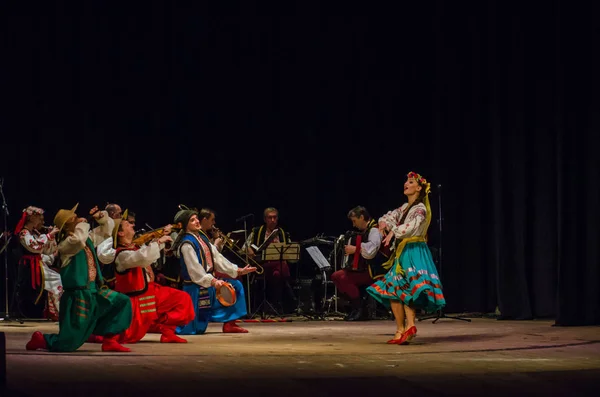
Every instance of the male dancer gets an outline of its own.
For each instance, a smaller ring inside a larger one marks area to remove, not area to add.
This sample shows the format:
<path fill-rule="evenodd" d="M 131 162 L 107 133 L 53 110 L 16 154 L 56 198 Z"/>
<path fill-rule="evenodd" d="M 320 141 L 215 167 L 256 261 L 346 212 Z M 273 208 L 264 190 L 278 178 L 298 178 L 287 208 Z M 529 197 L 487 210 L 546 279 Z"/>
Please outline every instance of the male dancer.
<path fill-rule="evenodd" d="M 174 222 L 181 223 L 183 228 L 175 243 L 175 247 L 178 251 L 181 262 L 181 277 L 184 283 L 183 290 L 189 294 L 193 302 L 196 313 L 195 319 L 183 327 L 177 327 L 177 333 L 186 335 L 203 334 L 206 330 L 209 322 L 222 322 L 224 333 L 247 333 L 247 330 L 236 325 L 235 321 L 247 314 L 243 284 L 233 278 L 256 271 L 257 268 L 248 266 L 240 268 L 226 259 L 211 242 L 207 234 L 215 223 L 214 211 L 203 209 L 199 212 L 192 210 L 182 210 L 176 214 Z M 216 298 L 216 289 L 222 287 L 226 281 L 235 288 L 236 302 L 231 306 L 223 306 Z M 214 276 L 214 271 L 229 275 L 232 278 L 225 281 Z"/>
<path fill-rule="evenodd" d="M 58 250 L 61 266 L 60 272 L 64 290 L 61 300 L 61 309 L 58 334 L 43 334 L 39 331 L 34 333 L 26 346 L 27 350 L 45 349 L 55 352 L 68 352 L 77 350 L 92 334 L 103 335 L 102 351 L 130 352 L 128 348 L 121 346 L 117 341 L 119 334 L 129 327 L 132 317 L 131 303 L 128 297 L 107 288 L 98 289 L 102 282 L 102 276 L 89 232 L 90 227 L 85 218 L 78 218 L 76 213 L 77 205 L 72 210 L 60 209 L 54 219 L 55 226 L 59 229 L 59 239 Z"/>
<path fill-rule="evenodd" d="M 175 333 L 176 326 L 183 326 L 193 320 L 195 315 L 191 299 L 189 295 L 182 291 L 157 284 L 154 280 L 154 273 L 151 265 L 160 258 L 160 253 L 166 242 L 172 242 L 171 236 L 166 235 L 147 245 L 139 246 L 132 242 L 135 232 L 133 225 L 127 219 L 127 211 L 125 211 L 123 220 L 115 220 L 115 229 L 113 238 L 116 243 L 115 263 L 116 277 L 115 290 L 130 297 L 133 309 L 133 319 L 130 327 L 122 334 L 120 339 L 121 343 L 135 343 L 142 339 L 152 326 L 161 332 L 160 343 L 187 343 L 185 339 L 178 337 Z"/>

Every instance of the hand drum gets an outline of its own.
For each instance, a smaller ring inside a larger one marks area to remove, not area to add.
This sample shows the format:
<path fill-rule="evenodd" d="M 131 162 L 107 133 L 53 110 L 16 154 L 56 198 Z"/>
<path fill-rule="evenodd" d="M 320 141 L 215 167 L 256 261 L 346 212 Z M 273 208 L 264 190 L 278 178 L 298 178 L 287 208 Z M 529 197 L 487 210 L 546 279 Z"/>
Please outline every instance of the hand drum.
<path fill-rule="evenodd" d="M 235 290 L 233 286 L 229 283 L 225 282 L 221 287 L 216 289 L 216 297 L 221 304 L 226 307 L 231 306 L 235 304 L 237 299 Z"/>

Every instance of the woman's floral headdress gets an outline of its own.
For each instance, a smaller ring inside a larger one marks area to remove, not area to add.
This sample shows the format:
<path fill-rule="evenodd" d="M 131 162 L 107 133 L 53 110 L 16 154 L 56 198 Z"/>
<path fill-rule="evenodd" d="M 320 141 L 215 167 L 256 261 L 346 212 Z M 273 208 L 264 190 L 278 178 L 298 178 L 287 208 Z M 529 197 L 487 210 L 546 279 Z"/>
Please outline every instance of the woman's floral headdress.
<path fill-rule="evenodd" d="M 425 232 L 425 237 L 431 221 L 431 210 L 429 198 L 429 194 L 431 190 L 430 183 L 423 177 L 419 174 L 411 171 L 407 175 L 408 178 L 412 178 L 416 180 L 425 190 L 425 197 L 423 198 L 423 202 L 426 207 L 426 220 L 425 218 L 426 227 L 424 228 Z"/>
<path fill-rule="evenodd" d="M 426 179 L 419 174 L 411 171 L 407 175 L 408 178 L 411 178 L 416 180 L 419 185 L 421 185 L 426 188 L 425 189 L 426 194 L 429 194 L 431 190 L 430 183 L 428 183 Z"/>
<path fill-rule="evenodd" d="M 21 218 L 15 229 L 15 234 L 19 234 L 20 232 L 23 228 L 28 218 L 33 215 L 42 215 L 44 214 L 44 210 L 38 207 L 32 206 L 28 206 L 27 208 L 23 209 L 22 217 Z"/>

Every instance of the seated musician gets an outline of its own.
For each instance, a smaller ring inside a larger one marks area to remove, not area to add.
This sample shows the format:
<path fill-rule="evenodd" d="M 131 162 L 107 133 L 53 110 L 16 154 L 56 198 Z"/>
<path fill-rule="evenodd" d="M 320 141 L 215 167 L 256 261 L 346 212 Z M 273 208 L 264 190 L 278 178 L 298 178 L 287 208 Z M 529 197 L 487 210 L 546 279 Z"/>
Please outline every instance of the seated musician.
<path fill-rule="evenodd" d="M 176 214 L 174 222 L 181 224 L 182 229 L 173 246 L 181 260 L 181 277 L 183 281 L 183 289 L 191 297 L 195 311 L 195 318 L 185 326 L 177 328 L 177 334 L 188 335 L 201 334 L 205 333 L 209 322 L 223 322 L 223 333 L 247 333 L 247 330 L 238 326 L 235 321 L 247 314 L 245 297 L 242 283 L 234 278 L 256 271 L 255 267 L 248 266 L 241 268 L 227 260 L 210 241 L 208 234 L 215 222 L 215 216 L 213 211 L 206 209 L 200 211 L 190 210 L 181 210 Z M 230 306 L 224 306 L 216 297 L 216 289 L 221 287 L 227 282 L 235 289 L 236 302 Z M 226 275 L 231 278 L 225 280 L 214 275 L 215 271 Z"/>
<path fill-rule="evenodd" d="M 283 307 L 283 294 L 285 294 L 291 307 L 295 308 L 297 305 L 297 301 L 290 283 L 290 270 L 287 261 L 271 260 L 260 264 L 264 269 L 264 274 L 266 278 L 267 297 L 272 303 L 279 304 Z M 256 259 L 257 254 L 252 247 L 260 247 L 273 233 L 277 233 L 270 241 L 268 245 L 275 243 L 290 243 L 290 235 L 278 225 L 279 213 L 276 208 L 270 207 L 265 209 L 263 213 L 264 219 L 264 225 L 253 228 L 243 248 L 247 249 L 248 255 Z"/>
<path fill-rule="evenodd" d="M 352 240 L 348 242 L 344 249 L 347 257 L 345 261 L 347 264 L 344 268 L 333 273 L 331 279 L 336 286 L 339 292 L 344 295 L 350 302 L 352 307 L 352 311 L 344 320 L 355 321 L 365 319 L 364 301 L 361 297 L 361 292 L 359 287 L 371 285 L 376 277 L 385 275 L 385 271 L 380 269 L 374 263 L 381 245 L 381 236 L 378 229 L 378 226 L 365 207 L 358 206 L 349 211 L 348 218 L 352 221 L 352 225 L 360 231 Z"/>

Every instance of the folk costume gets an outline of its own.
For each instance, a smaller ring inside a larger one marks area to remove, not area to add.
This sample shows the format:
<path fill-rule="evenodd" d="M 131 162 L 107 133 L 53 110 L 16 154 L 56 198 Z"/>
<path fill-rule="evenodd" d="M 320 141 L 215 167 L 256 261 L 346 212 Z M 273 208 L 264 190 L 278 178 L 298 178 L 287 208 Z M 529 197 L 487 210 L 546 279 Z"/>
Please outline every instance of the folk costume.
<path fill-rule="evenodd" d="M 115 220 L 111 218 L 106 210 L 102 210 L 103 216 L 97 220 L 99 225 L 93 229 L 92 238 L 101 266 L 104 282 L 107 287 L 114 290 L 115 284 L 114 253 L 112 235 L 115 225 Z M 107 263 L 102 254 L 108 251 L 111 256 Z"/>
<path fill-rule="evenodd" d="M 30 206 L 23 210 L 21 218 L 15 230 L 15 234 L 19 236 L 19 242 L 24 251 L 19 259 L 17 288 L 19 305 L 23 315 L 32 318 L 39 318 L 42 314 L 47 318 L 58 321 L 59 303 L 62 292 L 62 283 L 59 273 L 51 268 L 57 246 L 54 235 L 41 233 L 37 230 L 25 228 L 30 215 L 44 215 L 44 210 L 37 207 Z"/>
<path fill-rule="evenodd" d="M 116 275 L 115 290 L 130 297 L 132 305 L 133 317 L 131 325 L 120 337 L 120 343 L 135 343 L 142 339 L 150 329 L 159 330 L 161 334 L 160 343 L 183 343 L 188 342 L 175 334 L 176 326 L 184 326 L 194 319 L 195 315 L 191 299 L 187 293 L 155 283 L 154 273 L 151 265 L 159 259 L 165 245 L 157 242 L 152 242 L 147 245 L 140 246 L 133 244 L 126 246 L 120 245 L 116 248 L 114 260 Z M 117 233 L 119 228 L 120 220 L 116 220 L 114 229 L 113 240 L 118 241 Z M 127 217 L 126 210 L 123 218 Z"/>
<path fill-rule="evenodd" d="M 270 260 L 261 263 L 266 279 L 267 294 L 272 303 L 280 304 L 283 308 L 283 293 L 285 292 L 291 305 L 294 309 L 297 305 L 297 301 L 290 283 L 290 270 L 288 261 Z M 246 243 L 244 244 L 243 249 L 249 246 L 260 247 L 270 238 L 268 245 L 275 243 L 290 243 L 290 238 L 288 233 L 278 225 L 276 229 L 269 231 L 265 225 L 261 225 L 253 228 Z M 273 232 L 276 235 L 272 236 Z"/>
<path fill-rule="evenodd" d="M 243 285 L 239 280 L 235 279 L 238 275 L 238 266 L 228 261 L 210 241 L 209 237 L 201 229 L 198 234 L 185 232 L 190 218 L 198 213 L 192 210 L 182 210 L 175 216 L 175 223 L 181 223 L 183 228 L 175 243 L 181 266 L 181 278 L 183 282 L 183 290 L 190 296 L 194 306 L 195 318 L 185 326 L 177 328 L 177 334 L 186 335 L 204 334 L 210 321 L 223 323 L 223 332 L 230 333 L 244 333 L 248 331 L 236 325 L 235 321 L 247 314 L 245 297 Z M 223 306 L 217 298 L 214 282 L 218 279 L 212 274 L 217 271 L 230 276 L 223 280 L 231 284 L 235 291 L 236 301 L 232 306 Z"/>
<path fill-rule="evenodd" d="M 176 252 L 173 251 L 172 246 L 167 246 L 164 251 L 161 251 L 161 257 L 158 261 L 157 266 L 155 270 L 156 280 L 157 283 L 162 285 L 181 290 L 182 288 L 182 284 L 180 274 L 181 265 L 180 264 L 180 258 L 177 257 Z M 170 235 L 174 242 L 177 239 L 178 233 L 173 231 Z"/>
<path fill-rule="evenodd" d="M 103 210 L 99 212 L 102 213 L 102 216 L 94 220 L 98 223 L 98 226 L 93 229 L 90 236 L 95 247 L 98 247 L 100 243 L 110 238 L 114 229 L 115 224 L 115 220 L 111 218 L 106 210 Z"/>
<path fill-rule="evenodd" d="M 352 245 L 356 246 L 356 250 L 354 254 L 345 257 L 346 262 L 344 267 L 331 275 L 331 280 L 336 286 L 339 292 L 347 297 L 351 305 L 353 310 L 345 319 L 349 321 L 355 321 L 363 318 L 364 313 L 363 308 L 364 300 L 362 299 L 360 287 L 371 285 L 375 278 L 381 277 L 386 273 L 381 271 L 382 268 L 377 263 L 383 263 L 383 259 L 376 263 L 376 258 L 380 259 L 378 255 L 381 242 L 381 236 L 378 230 L 377 225 L 372 218 L 368 223 L 366 229 L 347 238 L 347 245 Z"/>
<path fill-rule="evenodd" d="M 431 219 L 431 209 L 429 203 L 429 184 L 424 182 L 426 192 L 424 201 L 410 206 L 406 203 L 399 208 L 385 214 L 378 220 L 385 222 L 388 228 L 395 238 L 395 253 L 389 258 L 391 267 L 383 279 L 378 280 L 374 284 L 367 288 L 367 292 L 386 307 L 390 307 L 390 301 L 395 300 L 414 308 L 420 308 L 427 312 L 434 312 L 445 306 L 445 300 L 442 290 L 442 286 L 430 251 L 426 241 L 427 232 Z M 407 176 L 414 179 L 421 184 L 425 180 L 418 174 L 411 172 Z"/>
<path fill-rule="evenodd" d="M 131 303 L 127 296 L 106 288 L 101 289 L 102 277 L 92 240 L 89 235 L 90 227 L 89 223 L 81 222 L 76 225 L 73 233 L 62 240 L 58 245 L 58 252 L 60 256 L 60 272 L 64 290 L 60 303 L 59 334 L 42 334 L 36 331 L 26 346 L 27 350 L 45 349 L 55 352 L 69 352 L 77 350 L 93 334 L 104 336 L 102 351 L 131 351 L 117 343 L 117 336 L 129 327 L 132 318 Z M 72 210 L 59 210 L 54 220 L 55 224 L 61 231 L 66 223 L 75 215 L 77 204 Z"/>

